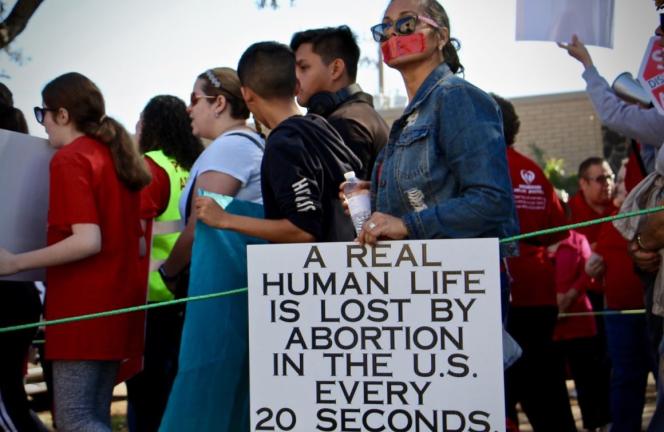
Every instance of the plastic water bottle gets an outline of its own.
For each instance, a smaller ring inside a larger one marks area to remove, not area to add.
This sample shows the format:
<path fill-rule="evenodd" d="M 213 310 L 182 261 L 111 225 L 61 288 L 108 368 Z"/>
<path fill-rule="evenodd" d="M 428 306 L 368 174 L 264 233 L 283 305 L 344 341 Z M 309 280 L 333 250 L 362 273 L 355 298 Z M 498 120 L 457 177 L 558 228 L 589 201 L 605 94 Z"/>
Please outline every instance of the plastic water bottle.
<path fill-rule="evenodd" d="M 369 190 L 361 188 L 359 179 L 355 175 L 355 171 L 348 171 L 344 175 L 346 182 L 343 188 L 344 195 L 348 204 L 349 212 L 357 234 L 360 232 L 364 223 L 371 216 L 371 207 Z"/>

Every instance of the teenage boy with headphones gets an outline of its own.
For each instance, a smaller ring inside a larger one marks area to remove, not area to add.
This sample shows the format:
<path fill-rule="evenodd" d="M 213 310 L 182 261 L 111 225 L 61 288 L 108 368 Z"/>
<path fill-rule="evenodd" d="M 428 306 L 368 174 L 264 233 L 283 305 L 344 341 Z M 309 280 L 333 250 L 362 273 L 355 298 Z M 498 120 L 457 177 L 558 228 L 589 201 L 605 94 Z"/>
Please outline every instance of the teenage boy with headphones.
<path fill-rule="evenodd" d="M 296 73 L 299 84 L 297 99 L 298 104 L 308 108 L 308 113 L 322 115 L 335 128 L 349 148 L 356 154 L 363 164 L 363 169 L 356 173 L 358 178 L 369 179 L 377 154 L 387 142 L 389 129 L 386 123 L 373 107 L 373 98 L 362 90 L 360 86 L 355 82 L 360 52 L 353 33 L 347 26 L 306 30 L 293 35 L 290 46 L 295 53 L 296 61 Z"/>

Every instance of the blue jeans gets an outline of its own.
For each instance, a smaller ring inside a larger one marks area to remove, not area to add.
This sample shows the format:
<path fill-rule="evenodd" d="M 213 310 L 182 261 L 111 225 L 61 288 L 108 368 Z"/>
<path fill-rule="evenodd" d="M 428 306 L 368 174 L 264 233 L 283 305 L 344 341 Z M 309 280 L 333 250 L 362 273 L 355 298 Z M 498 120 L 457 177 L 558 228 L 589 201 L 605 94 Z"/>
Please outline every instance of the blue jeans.
<path fill-rule="evenodd" d="M 605 317 L 608 350 L 612 365 L 610 399 L 613 424 L 613 431 L 641 431 L 642 415 L 645 402 L 645 395 L 648 372 L 654 372 L 654 367 L 649 350 L 649 339 L 645 315 L 610 315 Z"/>

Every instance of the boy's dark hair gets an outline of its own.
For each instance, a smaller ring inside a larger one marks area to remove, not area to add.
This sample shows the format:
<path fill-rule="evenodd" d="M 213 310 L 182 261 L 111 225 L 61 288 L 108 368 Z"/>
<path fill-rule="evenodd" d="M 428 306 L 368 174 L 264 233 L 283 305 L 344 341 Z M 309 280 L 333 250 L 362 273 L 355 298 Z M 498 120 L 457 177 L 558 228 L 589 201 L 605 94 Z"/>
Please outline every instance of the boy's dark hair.
<path fill-rule="evenodd" d="M 597 165 L 601 165 L 606 161 L 603 158 L 594 156 L 595 157 L 590 157 L 581 162 L 579 166 L 578 173 L 578 178 L 585 178 L 588 170 L 591 166 Z"/>
<path fill-rule="evenodd" d="M 292 50 L 287 46 L 277 42 L 272 41 L 256 43 L 250 46 L 242 55 L 239 61 L 237 70 L 242 86 L 249 88 L 263 99 L 284 98 L 290 98 L 294 97 L 296 90 L 295 57 Z"/>
<path fill-rule="evenodd" d="M 491 95 L 498 105 L 502 113 L 504 135 L 507 147 L 514 145 L 516 135 L 518 134 L 520 127 L 520 121 L 512 103 L 509 101 L 495 94 L 491 93 Z"/>
<path fill-rule="evenodd" d="M 352 32 L 348 26 L 343 25 L 338 27 L 329 27 L 316 29 L 312 29 L 300 32 L 294 34 L 290 43 L 291 50 L 296 51 L 302 44 L 311 43 L 313 52 L 320 56 L 324 63 L 328 65 L 337 58 L 343 59 L 348 76 L 352 82 L 356 82 L 357 69 L 360 56 L 360 49 Z"/>

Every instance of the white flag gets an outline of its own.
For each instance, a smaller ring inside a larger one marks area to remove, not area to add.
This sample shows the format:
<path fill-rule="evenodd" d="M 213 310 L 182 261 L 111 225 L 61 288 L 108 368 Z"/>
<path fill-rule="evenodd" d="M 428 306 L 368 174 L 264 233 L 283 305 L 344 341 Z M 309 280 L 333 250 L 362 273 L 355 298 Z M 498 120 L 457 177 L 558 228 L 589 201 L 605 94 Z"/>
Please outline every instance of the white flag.
<path fill-rule="evenodd" d="M 566 43 L 570 42 L 573 34 L 577 35 L 584 44 L 613 48 L 613 30 L 614 0 L 517 0 L 516 40 L 551 41 Z"/>

